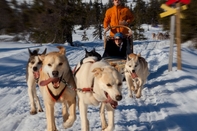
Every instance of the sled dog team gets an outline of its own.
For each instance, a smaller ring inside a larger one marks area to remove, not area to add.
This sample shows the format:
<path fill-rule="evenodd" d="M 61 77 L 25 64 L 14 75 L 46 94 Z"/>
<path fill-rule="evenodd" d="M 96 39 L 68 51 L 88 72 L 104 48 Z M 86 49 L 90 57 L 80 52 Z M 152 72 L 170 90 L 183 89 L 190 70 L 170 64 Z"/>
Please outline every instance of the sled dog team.
<path fill-rule="evenodd" d="M 64 47 L 58 46 L 59 51 L 57 51 L 46 53 L 47 48 L 40 55 L 38 49 L 32 51 L 28 49 L 30 55 L 27 66 L 27 73 L 26 77 L 28 88 L 28 93 L 30 101 L 30 114 L 36 114 L 38 110 L 38 112 L 43 112 L 39 99 L 36 93 L 36 85 L 38 85 L 40 89 L 44 103 L 47 123 L 47 131 L 57 131 L 55 120 L 54 111 L 55 103 L 62 103 L 62 107 L 63 125 L 65 129 L 71 127 L 76 119 L 76 106 L 79 106 L 79 110 L 81 122 L 81 131 L 89 131 L 89 123 L 88 119 L 87 114 L 88 105 L 92 105 L 96 106 L 100 105 L 100 117 L 101 121 L 102 131 L 114 131 L 114 110 L 118 105 L 118 101 L 122 100 L 122 95 L 121 90 L 123 82 L 123 78 L 121 74 L 112 66 L 107 62 L 101 58 L 100 54 L 96 53 L 95 49 L 89 52 L 85 50 L 86 54 L 84 58 L 79 62 L 73 71 L 72 71 L 66 56 L 66 51 Z M 132 97 L 135 93 L 136 98 L 140 98 L 143 87 L 149 74 L 148 65 L 145 59 L 138 54 L 130 54 L 127 58 L 125 65 L 124 74 L 128 88 L 129 96 Z M 107 112 L 108 122 L 106 120 L 105 111 Z"/>

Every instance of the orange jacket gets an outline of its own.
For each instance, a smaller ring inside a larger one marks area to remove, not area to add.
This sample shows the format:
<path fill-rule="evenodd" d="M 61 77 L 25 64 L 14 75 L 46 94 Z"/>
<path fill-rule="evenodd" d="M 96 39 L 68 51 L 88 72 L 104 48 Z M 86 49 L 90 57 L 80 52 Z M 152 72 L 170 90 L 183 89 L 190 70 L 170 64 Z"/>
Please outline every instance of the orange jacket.
<path fill-rule="evenodd" d="M 122 6 L 114 6 L 110 8 L 109 8 L 106 12 L 103 24 L 104 28 L 107 28 L 109 26 L 115 26 L 119 25 L 119 21 L 123 21 L 124 20 L 129 24 L 134 20 L 134 16 L 133 15 L 129 9 L 129 8 Z M 115 33 L 120 32 L 124 34 L 128 34 L 128 29 L 124 28 L 113 28 L 115 29 L 111 29 L 110 33 L 110 37 L 111 36 L 113 37 Z"/>

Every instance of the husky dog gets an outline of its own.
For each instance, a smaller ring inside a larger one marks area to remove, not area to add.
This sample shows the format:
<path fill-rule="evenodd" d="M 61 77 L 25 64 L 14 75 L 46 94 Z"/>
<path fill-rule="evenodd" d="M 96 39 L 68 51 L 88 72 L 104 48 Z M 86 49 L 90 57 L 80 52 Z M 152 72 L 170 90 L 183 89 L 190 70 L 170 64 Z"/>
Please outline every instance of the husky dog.
<path fill-rule="evenodd" d="M 125 66 L 125 76 L 129 92 L 129 96 L 132 97 L 132 89 L 136 95 L 136 98 L 140 98 L 141 96 L 141 92 L 143 88 L 143 86 L 146 82 L 148 75 L 149 75 L 148 64 L 144 58 L 139 54 L 138 55 L 132 53 L 128 55 L 127 60 Z"/>
<path fill-rule="evenodd" d="M 37 111 L 38 110 L 39 112 L 43 112 L 43 110 L 40 103 L 39 99 L 36 93 L 36 87 L 39 77 L 39 69 L 41 68 L 42 64 L 41 60 L 39 58 L 40 55 L 46 54 L 46 51 L 47 49 L 44 50 L 42 54 L 40 54 L 38 53 L 39 49 L 38 49 L 31 51 L 28 47 L 29 54 L 29 58 L 26 70 L 26 80 L 28 87 L 28 93 L 30 101 L 30 105 L 31 109 L 30 110 L 30 114 L 34 115 L 35 113 L 36 115 Z M 37 107 L 38 109 L 37 108 L 36 110 L 36 105 Z"/>
<path fill-rule="evenodd" d="M 77 85 L 77 92 L 79 100 L 79 109 L 81 121 L 81 130 L 84 131 L 89 131 L 89 122 L 87 117 L 87 113 L 88 105 L 92 105 L 97 106 L 101 103 L 100 112 L 101 122 L 103 131 L 113 131 L 114 127 L 114 109 L 117 107 L 118 103 L 122 98 L 121 90 L 122 86 L 122 77 L 120 73 L 113 67 L 103 60 L 99 61 L 95 61 L 96 57 L 92 56 L 86 57 L 88 58 L 83 59 L 83 63 L 78 71 L 75 76 L 75 80 Z M 105 116 L 105 108 L 107 111 L 108 115 L 108 124 L 107 124 Z"/>
<path fill-rule="evenodd" d="M 100 54 L 96 52 L 95 48 L 92 48 L 94 49 L 89 52 L 88 52 L 86 48 L 85 50 L 85 58 L 89 57 L 90 56 L 94 56 L 98 58 L 98 61 L 102 59 L 101 55 Z"/>
<path fill-rule="evenodd" d="M 73 75 L 66 56 L 65 55 L 66 51 L 64 47 L 60 46 L 58 46 L 59 51 L 57 52 L 55 51 L 39 57 L 42 61 L 42 67 L 40 71 L 39 85 L 41 93 L 43 97 L 46 112 L 47 126 L 47 131 L 57 131 L 56 125 L 55 122 L 54 109 L 55 103 L 62 103 L 62 108 L 63 124 L 64 128 L 68 128 L 72 126 L 76 118 L 76 86 Z"/>
<path fill-rule="evenodd" d="M 162 33 L 158 33 L 157 36 L 157 40 L 164 40 L 164 34 Z"/>
<path fill-rule="evenodd" d="M 155 40 L 156 40 L 156 34 L 154 33 L 152 33 L 152 39 Z"/>
<path fill-rule="evenodd" d="M 97 52 L 96 51 L 94 47 L 93 50 L 89 51 L 87 51 L 86 47 L 85 50 L 85 56 L 82 60 L 81 58 L 80 64 L 79 62 L 73 70 L 74 77 L 75 75 L 78 71 L 79 70 L 81 65 L 82 65 L 84 61 L 83 60 L 88 57 L 94 56 L 95 57 L 94 61 L 100 61 L 102 59 L 101 55 Z"/>

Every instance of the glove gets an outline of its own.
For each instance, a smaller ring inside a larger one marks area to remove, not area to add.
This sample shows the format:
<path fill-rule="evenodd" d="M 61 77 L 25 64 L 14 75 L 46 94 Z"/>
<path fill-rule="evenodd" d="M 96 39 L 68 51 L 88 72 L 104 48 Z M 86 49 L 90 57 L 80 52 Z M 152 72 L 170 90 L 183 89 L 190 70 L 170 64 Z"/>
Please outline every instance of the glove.
<path fill-rule="evenodd" d="M 107 32 L 111 27 L 109 25 L 108 27 L 104 29 L 104 32 Z"/>
<path fill-rule="evenodd" d="M 124 20 L 123 21 L 119 21 L 119 25 L 125 25 L 125 26 L 129 24 Z"/>

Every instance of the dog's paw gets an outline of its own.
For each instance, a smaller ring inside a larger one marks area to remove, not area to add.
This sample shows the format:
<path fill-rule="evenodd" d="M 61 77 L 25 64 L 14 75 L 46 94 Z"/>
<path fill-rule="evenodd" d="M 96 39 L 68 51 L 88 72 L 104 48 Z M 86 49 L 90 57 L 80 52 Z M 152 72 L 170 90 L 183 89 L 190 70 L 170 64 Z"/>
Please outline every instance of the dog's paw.
<path fill-rule="evenodd" d="M 72 119 L 70 118 L 66 120 L 63 124 L 63 125 L 65 129 L 70 128 L 73 124 L 75 120 L 74 118 Z"/>
<path fill-rule="evenodd" d="M 39 109 L 38 112 L 44 112 L 43 109 Z"/>
<path fill-rule="evenodd" d="M 31 109 L 30 114 L 33 115 L 37 114 L 37 111 L 36 110 L 32 110 Z"/>
<path fill-rule="evenodd" d="M 136 98 L 141 98 L 141 95 L 136 95 Z"/>
<path fill-rule="evenodd" d="M 106 128 L 101 130 L 104 131 L 113 131 L 115 129 L 113 127 L 109 126 Z"/>
<path fill-rule="evenodd" d="M 72 125 L 72 123 L 64 122 L 63 125 L 65 129 L 70 128 Z"/>
<path fill-rule="evenodd" d="M 134 93 L 137 94 L 138 90 L 136 90 L 138 89 L 134 90 Z"/>
<path fill-rule="evenodd" d="M 131 88 L 132 91 L 135 91 L 135 87 L 133 85 Z"/>
<path fill-rule="evenodd" d="M 103 124 L 102 125 L 102 131 L 106 129 L 108 125 L 107 124 L 107 123 Z"/>

